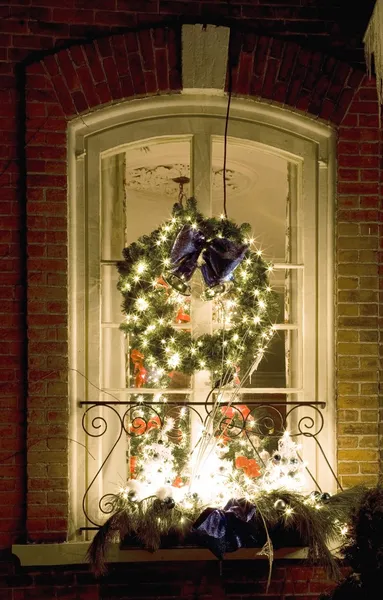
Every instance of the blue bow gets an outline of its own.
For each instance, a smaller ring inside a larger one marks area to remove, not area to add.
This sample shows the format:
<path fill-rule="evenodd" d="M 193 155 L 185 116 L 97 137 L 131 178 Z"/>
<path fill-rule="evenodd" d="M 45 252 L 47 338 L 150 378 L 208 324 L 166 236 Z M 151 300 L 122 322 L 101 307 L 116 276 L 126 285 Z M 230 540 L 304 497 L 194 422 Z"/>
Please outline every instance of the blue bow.
<path fill-rule="evenodd" d="M 170 253 L 170 266 L 165 278 L 171 286 L 186 295 L 190 295 L 190 288 L 188 284 L 198 265 L 199 258 L 203 249 L 202 257 L 204 262 L 201 267 L 201 273 L 208 288 L 213 289 L 219 293 L 225 290 L 225 284 L 232 279 L 234 270 L 244 259 L 248 246 L 244 244 L 237 244 L 225 238 L 217 238 L 207 241 L 205 237 L 201 231 L 185 224 L 178 234 Z"/>
<path fill-rule="evenodd" d="M 200 516 L 193 526 L 193 530 L 200 542 L 207 546 L 218 558 L 222 558 L 226 552 L 233 552 L 242 547 L 248 547 L 252 545 L 257 541 L 254 534 L 254 529 L 249 526 L 250 521 L 253 519 L 256 513 L 256 507 L 248 501 L 243 499 L 230 499 L 223 509 L 218 509 L 208 508 L 202 512 Z"/>

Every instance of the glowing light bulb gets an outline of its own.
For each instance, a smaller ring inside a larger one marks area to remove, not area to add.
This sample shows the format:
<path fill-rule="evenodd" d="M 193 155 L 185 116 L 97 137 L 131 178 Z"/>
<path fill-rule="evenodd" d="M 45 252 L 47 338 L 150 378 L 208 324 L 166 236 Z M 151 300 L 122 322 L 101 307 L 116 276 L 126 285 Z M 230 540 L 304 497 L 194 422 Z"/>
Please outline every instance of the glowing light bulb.
<path fill-rule="evenodd" d="M 342 536 L 345 536 L 348 532 L 348 527 L 345 525 L 341 527 L 340 532 Z"/>
<path fill-rule="evenodd" d="M 263 254 L 262 250 L 258 249 L 256 252 L 256 255 L 260 257 L 261 255 L 262 257 L 262 252 Z"/>
<path fill-rule="evenodd" d="M 174 368 L 178 367 L 181 361 L 180 353 L 176 352 L 170 356 L 167 361 L 170 367 Z"/>
<path fill-rule="evenodd" d="M 259 300 L 258 304 L 261 309 L 264 309 L 266 306 L 266 304 L 264 300 Z"/>
<path fill-rule="evenodd" d="M 259 316 L 258 315 L 253 318 L 253 322 L 256 324 L 259 324 L 261 320 Z"/>
<path fill-rule="evenodd" d="M 273 265 L 269 265 L 267 268 L 267 270 L 268 272 L 272 272 L 274 268 Z"/>
<path fill-rule="evenodd" d="M 142 274 L 147 268 L 147 266 L 145 262 L 143 260 L 136 265 L 136 270 L 138 274 Z"/>
<path fill-rule="evenodd" d="M 136 299 L 135 305 L 138 311 L 142 312 L 146 310 L 148 308 L 149 304 L 147 300 L 143 297 L 140 297 Z"/>

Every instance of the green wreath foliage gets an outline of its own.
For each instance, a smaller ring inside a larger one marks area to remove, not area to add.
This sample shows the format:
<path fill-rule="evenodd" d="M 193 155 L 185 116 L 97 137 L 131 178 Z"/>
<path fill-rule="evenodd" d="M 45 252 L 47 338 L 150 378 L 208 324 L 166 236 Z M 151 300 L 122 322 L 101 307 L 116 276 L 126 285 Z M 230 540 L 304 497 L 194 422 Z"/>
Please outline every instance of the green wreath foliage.
<path fill-rule="evenodd" d="M 130 346 L 143 354 L 146 368 L 157 374 L 156 383 L 163 384 L 169 372 L 176 370 L 188 375 L 202 369 L 209 369 L 215 377 L 221 377 L 231 369 L 240 368 L 242 373 L 251 365 L 260 349 L 266 347 L 273 334 L 272 325 L 278 313 L 279 308 L 276 294 L 269 287 L 269 264 L 265 262 L 260 252 L 254 252 L 249 248 L 242 263 L 234 270 L 231 290 L 214 302 L 232 303 L 230 324 L 198 337 L 193 337 L 190 330 L 177 328 L 175 320 L 181 306 L 184 312 L 190 310 L 184 297 L 165 284 L 170 253 L 178 233 L 186 222 L 198 228 L 208 241 L 219 236 L 241 244 L 248 242 L 251 234 L 250 224 L 239 225 L 229 219 L 206 218 L 198 211 L 195 199 L 187 199 L 186 206 L 175 204 L 170 218 L 150 234 L 143 236 L 123 250 L 124 260 L 118 263 L 119 276 L 118 287 L 123 296 L 122 309 L 127 318 L 120 328 L 130 335 Z"/>

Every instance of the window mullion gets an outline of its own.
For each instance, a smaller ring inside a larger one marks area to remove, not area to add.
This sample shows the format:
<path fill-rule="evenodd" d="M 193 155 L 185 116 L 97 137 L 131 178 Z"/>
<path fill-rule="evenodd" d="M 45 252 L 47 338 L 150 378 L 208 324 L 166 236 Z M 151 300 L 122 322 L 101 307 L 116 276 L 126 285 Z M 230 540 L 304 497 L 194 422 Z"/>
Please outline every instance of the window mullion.
<path fill-rule="evenodd" d="M 192 138 L 191 151 L 191 191 L 198 203 L 198 209 L 207 217 L 212 216 L 212 165 L 211 138 L 210 133 L 196 133 Z M 212 303 L 202 301 L 201 296 L 201 283 L 195 280 L 192 284 L 191 309 L 191 316 L 192 336 L 196 337 L 212 333 Z M 194 372 L 192 383 L 193 393 L 192 397 L 194 402 L 203 402 L 210 389 L 210 373 L 206 369 Z M 192 417 L 191 428 L 191 443 L 193 448 L 197 442 L 199 433 L 197 425 L 200 421 L 195 413 Z M 204 417 L 203 409 L 200 409 L 202 418 Z"/>

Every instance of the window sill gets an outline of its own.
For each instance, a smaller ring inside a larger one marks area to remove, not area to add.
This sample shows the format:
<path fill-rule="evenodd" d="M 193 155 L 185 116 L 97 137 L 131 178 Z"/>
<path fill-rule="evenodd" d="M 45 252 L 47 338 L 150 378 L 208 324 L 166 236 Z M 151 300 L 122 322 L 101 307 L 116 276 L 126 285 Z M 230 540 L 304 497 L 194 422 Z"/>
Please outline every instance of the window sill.
<path fill-rule="evenodd" d="M 85 556 L 90 542 L 70 542 L 66 543 L 12 545 L 12 553 L 18 557 L 22 567 L 86 564 Z M 136 562 L 196 561 L 215 561 L 219 560 L 208 549 L 200 548 L 183 548 L 161 549 L 152 553 L 142 549 L 121 549 L 117 543 L 112 545 L 108 553 L 107 562 L 113 563 Z M 274 559 L 307 559 L 307 547 L 287 547 L 274 550 Z M 268 559 L 263 555 L 259 555 L 261 548 L 244 548 L 235 552 L 226 554 L 224 560 L 241 560 Z"/>

